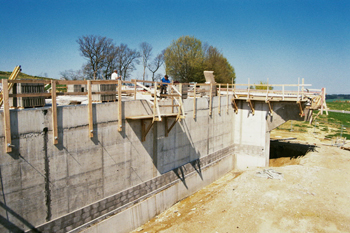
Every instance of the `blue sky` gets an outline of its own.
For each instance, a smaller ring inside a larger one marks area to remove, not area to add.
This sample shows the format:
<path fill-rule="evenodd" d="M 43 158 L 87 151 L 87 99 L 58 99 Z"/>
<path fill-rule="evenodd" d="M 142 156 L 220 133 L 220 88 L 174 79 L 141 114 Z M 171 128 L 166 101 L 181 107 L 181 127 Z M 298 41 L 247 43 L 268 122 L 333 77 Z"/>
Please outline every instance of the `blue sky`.
<path fill-rule="evenodd" d="M 149 42 L 153 47 L 154 56 L 167 47 L 175 40 L 184 35 L 192 36 L 219 49 L 235 69 L 237 78 L 235 83 L 247 83 L 249 78 L 251 83 L 268 80 L 272 84 L 296 84 L 299 78 L 304 78 L 306 83 L 317 89 L 326 87 L 329 94 L 350 94 L 350 0 L 344 0 L 214 0 L 166 0 L 162 1 L 142 0 L 99 1 L 93 0 L 0 0 L 0 71 L 12 71 L 16 65 L 22 65 L 23 72 L 32 75 L 46 75 L 53 78 L 60 78 L 59 73 L 68 69 L 79 70 L 85 61 L 78 51 L 77 38 L 84 35 L 98 35 L 110 38 L 118 45 L 123 42 L 133 49 L 138 49 L 141 42 Z M 142 79 L 142 66 L 132 73 L 133 78 Z M 164 75 L 164 69 L 160 71 Z"/>

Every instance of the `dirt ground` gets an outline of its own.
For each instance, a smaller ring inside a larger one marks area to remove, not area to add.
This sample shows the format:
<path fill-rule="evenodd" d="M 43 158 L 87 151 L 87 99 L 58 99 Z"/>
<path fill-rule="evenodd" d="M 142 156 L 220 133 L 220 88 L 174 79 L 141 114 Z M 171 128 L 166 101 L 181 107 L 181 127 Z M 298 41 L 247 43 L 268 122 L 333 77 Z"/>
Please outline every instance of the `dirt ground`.
<path fill-rule="evenodd" d="M 189 197 L 179 202 L 167 210 L 133 232 L 169 232 L 173 233 L 190 232 L 209 232 L 213 233 L 250 232 L 350 232 L 350 151 L 344 150 L 337 147 L 329 146 L 331 142 L 322 140 L 323 135 L 315 135 L 310 132 L 302 135 L 289 132 L 272 132 L 271 137 L 281 139 L 289 137 L 297 137 L 297 139 L 290 142 L 316 145 L 315 150 L 297 158 L 283 157 L 270 160 L 270 168 L 277 172 L 282 173 L 284 179 L 269 179 L 257 176 L 257 172 L 262 172 L 263 168 L 252 169 L 245 171 L 232 171 L 220 179 Z M 349 147 L 350 141 L 344 146 Z"/>

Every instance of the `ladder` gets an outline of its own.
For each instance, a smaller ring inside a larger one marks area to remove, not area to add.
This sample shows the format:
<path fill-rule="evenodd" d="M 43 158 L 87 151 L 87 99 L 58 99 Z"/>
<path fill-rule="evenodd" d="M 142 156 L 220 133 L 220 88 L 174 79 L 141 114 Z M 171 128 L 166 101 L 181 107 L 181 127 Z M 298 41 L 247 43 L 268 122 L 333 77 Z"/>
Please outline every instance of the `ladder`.
<path fill-rule="evenodd" d="M 18 76 L 21 70 L 21 66 L 16 66 L 13 71 L 9 78 L 7 79 L 9 80 L 13 80 L 17 79 Z M 0 107 L 2 106 L 3 102 L 3 91 L 1 91 L 0 100 Z M 9 92 L 10 91 L 14 84 L 13 83 L 9 83 L 8 88 Z"/>

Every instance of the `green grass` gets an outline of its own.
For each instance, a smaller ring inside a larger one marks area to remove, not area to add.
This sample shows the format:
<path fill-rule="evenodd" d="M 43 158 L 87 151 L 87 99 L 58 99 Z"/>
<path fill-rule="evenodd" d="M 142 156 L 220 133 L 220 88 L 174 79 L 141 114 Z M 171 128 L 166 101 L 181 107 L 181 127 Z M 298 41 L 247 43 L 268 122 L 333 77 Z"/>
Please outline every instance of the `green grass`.
<path fill-rule="evenodd" d="M 45 77 L 37 76 L 27 75 L 27 74 L 20 72 L 17 78 L 18 79 L 36 79 L 47 80 L 51 80 L 53 79 Z M 10 72 L 0 71 L 0 79 L 8 79 L 10 76 L 12 72 Z M 67 89 L 66 85 L 57 85 L 56 88 L 57 91 L 60 92 L 66 92 L 67 90 Z M 48 85 L 45 89 L 46 90 L 50 88 L 51 86 L 52 85 Z"/>
<path fill-rule="evenodd" d="M 336 137 L 341 137 L 345 138 L 344 137 L 348 140 L 350 139 L 350 134 L 346 133 L 341 133 L 343 134 L 339 133 L 334 133 L 336 134 L 329 134 L 324 137 L 330 139 Z"/>
<path fill-rule="evenodd" d="M 30 75 L 20 72 L 17 78 L 18 79 L 36 79 L 51 80 L 51 78 L 44 77 L 38 76 L 34 76 Z M 5 79 L 9 78 L 12 72 L 0 71 L 0 79 Z"/>
<path fill-rule="evenodd" d="M 343 101 L 336 100 L 338 101 L 328 102 L 327 103 L 327 107 L 332 110 L 341 110 L 350 111 L 350 100 L 341 100 Z"/>
<path fill-rule="evenodd" d="M 316 120 L 320 123 L 325 124 L 331 124 L 348 125 L 350 126 L 350 114 L 334 112 L 329 112 L 327 117 L 327 114 L 319 115 Z"/>
<path fill-rule="evenodd" d="M 326 138 L 341 137 L 339 136 L 346 137 L 349 141 L 350 137 L 350 114 L 343 113 L 331 112 L 327 115 L 325 114 L 316 116 L 319 111 L 314 111 L 314 120 L 311 126 L 308 122 L 292 121 L 294 122 L 289 121 L 276 128 L 276 130 L 286 131 L 290 131 L 292 126 L 293 132 L 307 132 L 307 129 L 314 128 L 315 132 L 322 132 L 326 133 Z"/>

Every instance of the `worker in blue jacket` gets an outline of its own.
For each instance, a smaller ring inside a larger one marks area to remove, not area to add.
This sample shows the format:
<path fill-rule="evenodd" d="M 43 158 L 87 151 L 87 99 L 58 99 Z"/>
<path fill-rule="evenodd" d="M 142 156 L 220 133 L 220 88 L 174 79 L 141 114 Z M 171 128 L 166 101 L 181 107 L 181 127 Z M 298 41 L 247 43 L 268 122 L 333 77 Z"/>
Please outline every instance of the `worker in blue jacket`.
<path fill-rule="evenodd" d="M 161 93 L 159 94 L 167 94 L 167 88 L 168 84 L 166 83 L 170 83 L 170 80 L 169 80 L 167 75 L 165 75 L 161 80 L 162 84 L 161 85 Z"/>

